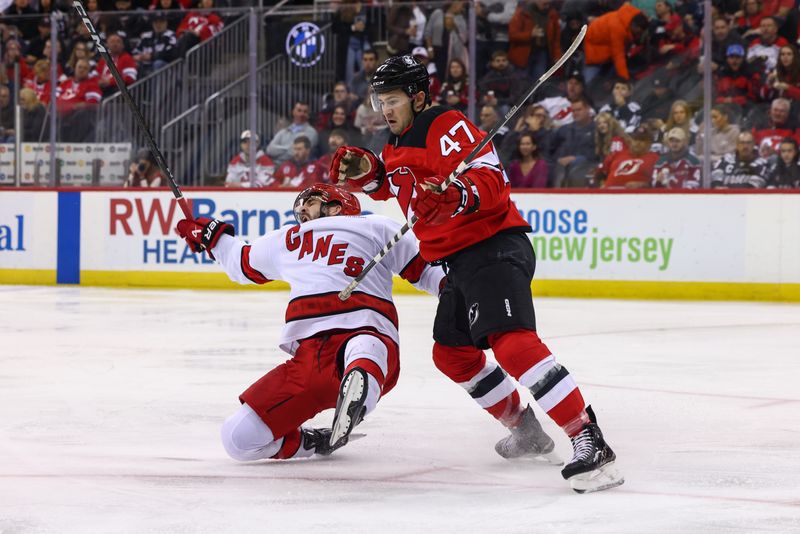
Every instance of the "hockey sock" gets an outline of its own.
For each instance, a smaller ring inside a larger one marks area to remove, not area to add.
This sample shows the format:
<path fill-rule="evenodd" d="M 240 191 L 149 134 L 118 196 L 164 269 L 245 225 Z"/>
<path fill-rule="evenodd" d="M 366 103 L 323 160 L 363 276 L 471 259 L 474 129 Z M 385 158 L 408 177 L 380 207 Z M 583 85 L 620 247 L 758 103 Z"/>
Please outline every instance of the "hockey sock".
<path fill-rule="evenodd" d="M 347 342 L 344 357 L 344 376 L 353 368 L 358 367 L 366 371 L 368 380 L 367 397 L 365 404 L 365 416 L 374 410 L 381 395 L 386 375 L 388 371 L 388 351 L 384 343 L 374 336 L 365 334 L 354 337 Z"/>
<path fill-rule="evenodd" d="M 279 450 L 271 457 L 274 459 L 280 459 L 303 458 L 309 457 L 313 455 L 315 451 L 313 448 L 307 450 L 302 444 L 300 428 L 298 428 L 291 431 L 280 440 L 276 441 L 281 443 Z"/>
<path fill-rule="evenodd" d="M 435 343 L 433 349 L 433 362 L 440 371 L 466 390 L 476 403 L 507 427 L 514 427 L 518 425 L 523 412 L 518 391 L 515 385 L 504 371 L 494 362 L 488 361 L 483 351 L 470 346 L 453 347 Z"/>
<path fill-rule="evenodd" d="M 529 388 L 540 407 L 570 436 L 577 434 L 589 419 L 584 409 L 585 403 L 579 389 L 566 368 L 558 364 L 550 351 L 533 330 L 514 330 L 490 335 L 489 341 L 499 363 L 507 370 L 524 386 Z"/>

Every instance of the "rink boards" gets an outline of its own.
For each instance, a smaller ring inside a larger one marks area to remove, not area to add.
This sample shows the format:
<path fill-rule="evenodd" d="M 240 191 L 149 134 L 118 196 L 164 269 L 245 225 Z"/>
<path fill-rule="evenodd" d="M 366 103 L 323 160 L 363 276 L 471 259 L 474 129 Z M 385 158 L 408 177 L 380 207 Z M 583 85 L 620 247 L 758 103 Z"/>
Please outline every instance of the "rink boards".
<path fill-rule="evenodd" d="M 539 295 L 626 298 L 741 299 L 800 301 L 800 194 L 684 193 L 515 192 L 513 197 L 521 214 L 532 226 L 531 238 L 537 253 L 537 273 L 532 289 Z M 208 258 L 192 254 L 173 230 L 182 215 L 168 190 L 70 189 L 54 190 L 5 190 L 0 193 L 0 283 L 238 289 Z M 235 191 L 202 189 L 185 191 L 196 216 L 216 217 L 233 224 L 239 234 L 248 239 L 295 224 L 290 210 L 297 192 Z M 363 209 L 403 220 L 395 202 L 376 202 L 361 196 Z M 284 283 L 271 283 L 257 288 L 286 289 Z M 414 290 L 398 281 L 398 290 Z"/>

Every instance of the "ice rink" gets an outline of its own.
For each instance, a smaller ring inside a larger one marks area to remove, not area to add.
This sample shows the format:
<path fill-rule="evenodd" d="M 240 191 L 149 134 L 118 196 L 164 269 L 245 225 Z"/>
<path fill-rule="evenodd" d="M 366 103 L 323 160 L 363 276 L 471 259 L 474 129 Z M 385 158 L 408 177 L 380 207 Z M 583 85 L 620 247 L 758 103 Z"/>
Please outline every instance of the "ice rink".
<path fill-rule="evenodd" d="M 237 394 L 286 356 L 275 347 L 288 293 L 267 291 L 240 292 L 124 290 L 95 288 L 0 286 L 0 534 L 35 533 L 452 533 L 800 533 L 800 306 L 774 303 L 705 303 L 537 299 L 539 334 L 579 382 L 616 454 L 627 483 L 610 491 L 584 495 L 572 493 L 556 467 L 501 460 L 492 447 L 506 431 L 473 403 L 464 391 L 436 371 L 430 357 L 434 298 L 399 295 L 402 367 L 400 382 L 357 431 L 368 434 L 327 458 L 288 462 L 237 463 L 227 457 L 219 441 L 219 425 L 238 406 Z M 563 457 L 572 453 L 567 438 L 547 419 L 545 424 Z M 329 426 L 331 411 L 314 420 Z"/>

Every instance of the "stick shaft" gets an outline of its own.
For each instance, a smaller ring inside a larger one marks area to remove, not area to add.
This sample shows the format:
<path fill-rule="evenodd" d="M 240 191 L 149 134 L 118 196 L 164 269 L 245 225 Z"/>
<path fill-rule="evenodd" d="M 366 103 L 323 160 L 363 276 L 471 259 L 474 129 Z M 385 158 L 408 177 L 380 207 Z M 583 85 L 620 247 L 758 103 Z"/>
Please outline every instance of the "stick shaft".
<path fill-rule="evenodd" d="M 140 110 L 133 100 L 111 56 L 93 25 L 80 0 L 74 0 L 73 5 L 90 34 L 98 51 L 105 61 L 109 70 L 116 82 L 118 88 L 129 107 L 139 127 L 143 133 L 150 150 L 154 157 L 159 168 L 166 178 L 170 188 L 185 216 L 189 219 L 193 219 L 192 213 L 189 204 L 183 196 L 170 169 L 167 164 Z"/>
<path fill-rule="evenodd" d="M 442 191 L 447 187 L 461 174 L 465 171 L 468 166 L 500 130 L 538 89 L 544 83 L 571 57 L 580 45 L 584 38 L 588 27 L 585 24 L 568 49 L 551 68 L 544 73 L 531 88 L 506 114 L 465 158 L 440 186 Z M 378 253 L 365 267 L 359 275 L 344 289 L 338 295 L 341 300 L 347 300 L 363 279 L 388 253 L 416 223 L 418 218 L 414 213 L 409 221 L 405 223 L 399 231 Z"/>

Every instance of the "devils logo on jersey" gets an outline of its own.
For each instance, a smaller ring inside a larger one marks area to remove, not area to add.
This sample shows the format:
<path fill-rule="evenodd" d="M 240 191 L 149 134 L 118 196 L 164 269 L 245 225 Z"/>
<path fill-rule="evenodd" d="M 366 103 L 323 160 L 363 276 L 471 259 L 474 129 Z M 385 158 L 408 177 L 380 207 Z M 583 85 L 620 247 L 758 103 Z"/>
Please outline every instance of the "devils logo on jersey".
<path fill-rule="evenodd" d="M 401 166 L 386 174 L 391 185 L 392 189 L 400 204 L 405 210 L 407 219 L 410 219 L 413 213 L 412 205 L 412 201 L 416 194 L 415 188 L 416 178 L 412 170 L 409 167 Z"/>

